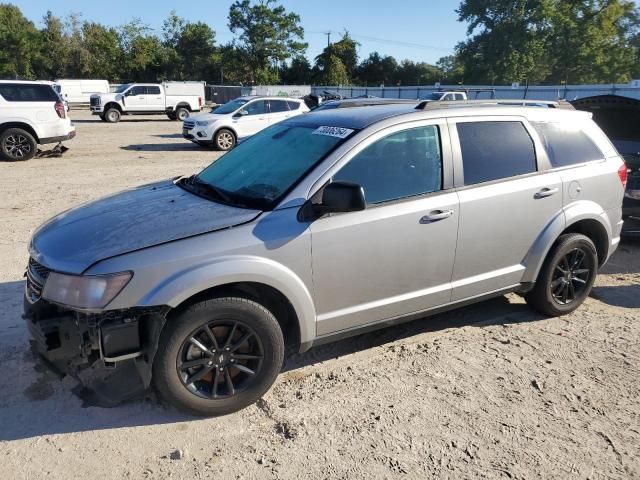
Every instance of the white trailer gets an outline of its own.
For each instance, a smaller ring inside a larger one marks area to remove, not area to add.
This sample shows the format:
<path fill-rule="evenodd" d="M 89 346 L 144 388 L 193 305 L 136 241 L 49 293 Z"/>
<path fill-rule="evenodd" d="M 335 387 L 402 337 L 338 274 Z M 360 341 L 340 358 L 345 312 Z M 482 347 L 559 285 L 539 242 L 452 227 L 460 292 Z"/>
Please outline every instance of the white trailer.
<path fill-rule="evenodd" d="M 91 95 L 96 94 L 109 93 L 109 83 L 107 80 L 89 79 L 55 79 L 55 84 L 59 86 L 59 92 L 64 100 L 70 105 L 79 104 L 89 104 Z"/>

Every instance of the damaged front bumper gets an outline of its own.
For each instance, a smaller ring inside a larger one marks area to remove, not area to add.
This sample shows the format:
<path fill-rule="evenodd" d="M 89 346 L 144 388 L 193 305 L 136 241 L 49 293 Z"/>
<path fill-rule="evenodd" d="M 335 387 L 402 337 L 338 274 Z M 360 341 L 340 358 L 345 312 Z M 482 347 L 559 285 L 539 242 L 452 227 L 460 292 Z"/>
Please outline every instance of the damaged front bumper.
<path fill-rule="evenodd" d="M 92 398 L 92 403 L 103 406 L 112 406 L 142 394 L 149 387 L 151 380 L 151 368 L 159 336 L 167 310 L 161 307 L 132 309 L 106 312 L 99 314 L 87 314 L 65 309 L 40 299 L 32 303 L 32 293 L 27 290 L 24 300 L 24 317 L 30 333 L 32 347 L 50 367 L 60 373 L 70 375 L 79 380 L 85 389 L 84 394 Z"/>

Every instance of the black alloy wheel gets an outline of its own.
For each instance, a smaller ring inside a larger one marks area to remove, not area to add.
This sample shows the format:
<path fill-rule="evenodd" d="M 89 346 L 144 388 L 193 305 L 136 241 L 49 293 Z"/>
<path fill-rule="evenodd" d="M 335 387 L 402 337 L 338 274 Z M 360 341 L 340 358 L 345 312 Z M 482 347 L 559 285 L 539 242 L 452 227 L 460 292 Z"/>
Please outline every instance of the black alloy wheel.
<path fill-rule="evenodd" d="M 567 305 L 579 298 L 587 287 L 591 272 L 594 267 L 591 256 L 581 248 L 575 248 L 560 258 L 556 263 L 550 284 L 551 294 L 555 301 L 562 305 Z"/>
<path fill-rule="evenodd" d="M 184 386 L 192 393 L 202 398 L 213 399 L 229 398 L 245 390 L 261 372 L 264 355 L 262 343 L 254 330 L 240 321 L 218 320 L 198 328 L 183 342 L 177 362 L 178 374 Z"/>

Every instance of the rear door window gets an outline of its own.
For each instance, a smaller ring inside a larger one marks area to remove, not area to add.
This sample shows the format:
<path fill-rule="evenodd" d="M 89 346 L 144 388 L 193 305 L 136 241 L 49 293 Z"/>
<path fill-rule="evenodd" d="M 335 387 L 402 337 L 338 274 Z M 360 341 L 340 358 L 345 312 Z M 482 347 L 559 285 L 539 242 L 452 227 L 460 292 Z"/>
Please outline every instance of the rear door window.
<path fill-rule="evenodd" d="M 537 165 L 534 144 L 524 125 L 517 121 L 480 121 L 476 122 L 463 122 L 456 124 L 461 148 L 465 185 L 471 185 L 531 173 L 537 171 Z"/>
<path fill-rule="evenodd" d="M 0 83 L 0 94 L 7 102 L 55 102 L 59 101 L 58 95 L 50 85 L 40 84 L 24 84 Z"/>
<path fill-rule="evenodd" d="M 301 104 L 298 102 L 291 101 L 287 101 L 288 106 L 291 111 L 294 111 L 299 109 Z"/>
<path fill-rule="evenodd" d="M 147 94 L 152 95 L 156 95 L 161 93 L 160 91 L 160 87 L 158 86 L 148 86 L 147 89 Z"/>
<path fill-rule="evenodd" d="M 604 155 L 591 139 L 583 132 L 579 125 L 575 125 L 564 123 L 552 123 L 532 122 L 532 125 L 538 133 L 547 152 L 550 161 L 553 167 L 561 167 L 603 159 Z"/>
<path fill-rule="evenodd" d="M 269 101 L 270 105 L 270 112 L 273 113 L 277 113 L 288 112 L 289 108 L 286 101 L 282 100 L 271 100 Z"/>

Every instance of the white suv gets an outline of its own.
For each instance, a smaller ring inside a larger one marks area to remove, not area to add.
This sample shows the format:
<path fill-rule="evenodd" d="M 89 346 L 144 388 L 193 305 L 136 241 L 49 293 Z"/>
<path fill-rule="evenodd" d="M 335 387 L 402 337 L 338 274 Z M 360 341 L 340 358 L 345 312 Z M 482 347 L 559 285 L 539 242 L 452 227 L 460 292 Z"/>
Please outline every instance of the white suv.
<path fill-rule="evenodd" d="M 29 160 L 35 156 L 38 144 L 47 144 L 58 143 L 75 137 L 75 129 L 67 115 L 65 104 L 50 82 L 24 81 L 15 81 L 0 81 L 0 160 L 11 161 Z"/>
<path fill-rule="evenodd" d="M 211 145 L 220 150 L 226 151 L 232 149 L 238 141 L 255 134 L 265 128 L 286 119 L 310 111 L 302 99 L 278 97 L 261 97 L 249 96 L 241 97 L 213 109 L 210 113 L 189 117 L 183 124 L 183 137 L 202 146 Z"/>

